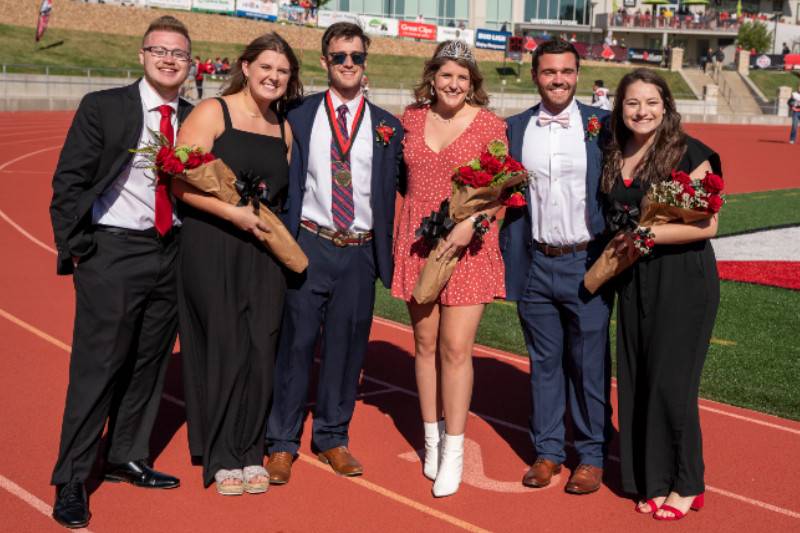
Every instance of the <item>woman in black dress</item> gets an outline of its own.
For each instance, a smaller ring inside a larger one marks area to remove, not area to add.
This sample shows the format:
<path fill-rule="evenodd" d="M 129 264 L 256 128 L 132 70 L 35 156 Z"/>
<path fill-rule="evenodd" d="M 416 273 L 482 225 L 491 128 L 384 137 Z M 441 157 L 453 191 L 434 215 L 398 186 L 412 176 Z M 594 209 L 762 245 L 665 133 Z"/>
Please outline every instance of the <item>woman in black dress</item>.
<path fill-rule="evenodd" d="M 204 485 L 216 481 L 217 492 L 226 495 L 266 492 L 269 478 L 263 466 L 265 428 L 272 389 L 274 359 L 285 289 L 284 273 L 279 263 L 258 239 L 258 233 L 271 231 L 249 206 L 233 207 L 176 180 L 172 186 L 173 193 L 183 202 L 183 223 L 179 268 L 179 300 L 180 334 L 190 451 L 193 456 L 202 456 Z M 198 146 L 225 162 L 238 176 L 261 177 L 270 201 L 261 207 L 279 210 L 287 192 L 292 137 L 282 115 L 289 103 L 302 95 L 298 62 L 287 42 L 273 32 L 251 41 L 237 62 L 222 97 L 203 101 L 194 110 L 179 132 L 178 143 Z"/>
<path fill-rule="evenodd" d="M 689 510 L 702 508 L 704 494 L 702 443 L 698 411 L 698 396 L 700 379 L 719 303 L 719 282 L 713 250 L 708 240 L 717 233 L 717 215 L 697 224 L 665 224 L 652 227 L 656 245 L 651 254 L 640 259 L 617 279 L 619 300 L 617 333 L 620 448 L 623 487 L 627 492 L 638 495 L 637 511 L 661 520 L 675 520 L 683 517 Z M 708 170 L 721 175 L 719 156 L 707 147 L 683 132 L 673 98 L 665 81 L 651 69 L 637 69 L 624 77 L 619 84 L 612 116 L 612 134 L 606 150 L 603 177 L 603 189 L 611 207 L 615 202 L 637 207 L 652 183 L 669 179 L 672 169 L 682 170 L 695 179 L 703 178 Z M 616 237 L 617 253 L 634 253 L 629 234 Z"/>

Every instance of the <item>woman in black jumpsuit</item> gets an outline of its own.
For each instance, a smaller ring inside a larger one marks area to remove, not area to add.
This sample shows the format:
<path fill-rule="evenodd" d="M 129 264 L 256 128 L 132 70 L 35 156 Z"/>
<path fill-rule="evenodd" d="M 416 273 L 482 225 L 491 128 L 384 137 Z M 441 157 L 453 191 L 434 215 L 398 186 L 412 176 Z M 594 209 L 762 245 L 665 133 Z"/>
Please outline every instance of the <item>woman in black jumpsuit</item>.
<path fill-rule="evenodd" d="M 617 348 L 620 449 L 623 489 L 639 497 L 636 510 L 662 520 L 680 519 L 690 508 L 698 510 L 703 505 L 704 473 L 698 406 L 699 383 L 719 304 L 719 281 L 714 253 L 708 239 L 716 233 L 716 216 L 709 221 L 691 225 L 671 224 L 653 227 L 656 245 L 650 255 L 643 257 L 616 279 L 618 298 Z M 607 149 L 603 186 L 609 205 L 639 206 L 651 183 L 670 178 L 669 169 L 681 170 L 695 178 L 702 178 L 707 170 L 721 175 L 719 157 L 702 143 L 683 134 L 668 86 L 653 71 L 639 69 L 624 77 L 619 86 L 612 120 L 613 140 Z M 631 243 L 620 237 L 617 241 L 621 254 Z"/>
<path fill-rule="evenodd" d="M 204 485 L 216 482 L 219 494 L 234 495 L 267 491 L 268 477 L 263 465 L 266 424 L 272 389 L 274 360 L 285 291 L 284 269 L 257 237 L 259 232 L 270 230 L 253 212 L 252 206 L 233 207 L 179 182 L 173 182 L 173 191 L 182 202 L 183 225 L 179 267 L 179 299 L 180 333 L 190 452 L 202 457 Z M 251 43 L 238 61 L 223 97 L 204 101 L 195 109 L 179 135 L 179 143 L 195 145 L 208 149 L 241 179 L 258 179 L 268 191 L 260 209 L 279 210 L 285 198 L 289 176 L 289 130 L 277 108 L 287 94 L 298 96 L 297 63 L 288 45 L 276 34 L 266 34 Z"/>

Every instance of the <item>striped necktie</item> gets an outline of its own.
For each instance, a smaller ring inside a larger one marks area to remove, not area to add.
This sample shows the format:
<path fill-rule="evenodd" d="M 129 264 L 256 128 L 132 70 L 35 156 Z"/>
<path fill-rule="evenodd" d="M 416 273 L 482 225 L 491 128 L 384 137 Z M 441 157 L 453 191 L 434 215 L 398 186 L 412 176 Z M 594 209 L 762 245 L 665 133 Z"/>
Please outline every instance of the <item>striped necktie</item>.
<path fill-rule="evenodd" d="M 342 154 L 335 138 L 335 132 L 332 132 L 331 149 L 332 200 L 332 213 L 334 223 L 337 229 L 344 231 L 349 229 L 354 219 L 354 206 L 351 170 L 349 156 L 349 151 L 346 156 Z M 349 108 L 343 103 L 337 109 L 336 126 L 345 142 L 349 141 L 349 135 L 346 116 Z"/>

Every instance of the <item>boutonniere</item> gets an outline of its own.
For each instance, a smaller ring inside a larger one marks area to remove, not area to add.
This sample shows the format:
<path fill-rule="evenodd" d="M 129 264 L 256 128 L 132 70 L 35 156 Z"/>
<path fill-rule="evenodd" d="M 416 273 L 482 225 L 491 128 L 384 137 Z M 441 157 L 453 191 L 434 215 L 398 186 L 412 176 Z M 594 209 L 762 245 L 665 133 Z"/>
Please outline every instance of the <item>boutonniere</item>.
<path fill-rule="evenodd" d="M 602 126 L 597 116 L 596 115 L 592 115 L 589 120 L 587 125 L 586 134 L 587 140 L 594 138 L 598 136 L 602 128 Z"/>
<path fill-rule="evenodd" d="M 390 126 L 383 120 L 382 120 L 375 129 L 376 134 L 375 138 L 377 143 L 387 146 L 390 142 L 395 133 L 395 128 Z"/>

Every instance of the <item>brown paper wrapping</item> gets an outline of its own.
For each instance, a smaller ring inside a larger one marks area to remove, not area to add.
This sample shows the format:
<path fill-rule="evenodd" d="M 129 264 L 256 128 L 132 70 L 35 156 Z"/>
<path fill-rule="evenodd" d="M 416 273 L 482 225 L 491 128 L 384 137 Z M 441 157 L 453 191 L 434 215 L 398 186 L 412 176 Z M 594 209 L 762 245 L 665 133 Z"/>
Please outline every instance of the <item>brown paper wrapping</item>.
<path fill-rule="evenodd" d="M 689 224 L 710 218 L 712 213 L 651 202 L 646 196 L 642 204 L 639 226 L 646 227 L 669 223 L 678 223 Z M 584 285 L 589 293 L 594 294 L 602 285 L 628 268 L 637 261 L 638 257 L 631 259 L 627 256 L 620 257 L 615 254 L 613 240 L 607 245 L 599 257 L 584 276 Z"/>
<path fill-rule="evenodd" d="M 308 259 L 293 237 L 277 216 L 264 205 L 259 211 L 259 218 L 271 229 L 269 233 L 258 231 L 258 238 L 282 264 L 292 271 L 299 273 L 303 272 L 308 266 Z M 241 199 L 235 187 L 236 175 L 222 160 L 217 159 L 193 169 L 187 170 L 185 174 L 174 176 L 203 192 L 207 193 L 230 205 L 237 205 Z"/>
<path fill-rule="evenodd" d="M 504 182 L 490 187 L 473 188 L 460 186 L 455 186 L 450 199 L 449 216 L 457 223 L 462 221 L 477 213 L 500 205 L 500 198 L 504 190 L 527 180 L 527 173 L 520 173 Z M 445 244 L 441 240 L 430 253 L 420 274 L 412 294 L 416 302 L 422 304 L 435 302 L 452 275 L 458 262 L 459 256 L 448 259 L 437 259 L 440 250 Z"/>

